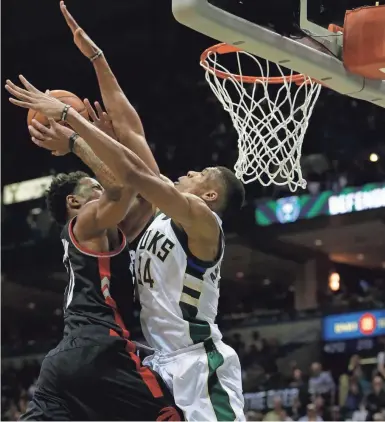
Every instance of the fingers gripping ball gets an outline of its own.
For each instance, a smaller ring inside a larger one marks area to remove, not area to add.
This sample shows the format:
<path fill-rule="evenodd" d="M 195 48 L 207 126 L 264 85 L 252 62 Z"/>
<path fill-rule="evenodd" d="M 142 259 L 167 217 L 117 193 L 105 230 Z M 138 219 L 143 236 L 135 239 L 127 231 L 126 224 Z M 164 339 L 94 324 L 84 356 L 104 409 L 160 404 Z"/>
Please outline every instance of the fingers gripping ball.
<path fill-rule="evenodd" d="M 80 114 L 89 121 L 89 116 L 84 104 L 82 100 L 72 93 L 64 90 L 54 90 L 50 91 L 50 95 L 58 99 L 64 103 L 70 105 Z M 36 120 L 40 123 L 46 126 L 49 124 L 47 117 L 41 113 L 31 109 L 28 112 L 27 121 L 28 125 L 31 125 L 32 119 Z"/>

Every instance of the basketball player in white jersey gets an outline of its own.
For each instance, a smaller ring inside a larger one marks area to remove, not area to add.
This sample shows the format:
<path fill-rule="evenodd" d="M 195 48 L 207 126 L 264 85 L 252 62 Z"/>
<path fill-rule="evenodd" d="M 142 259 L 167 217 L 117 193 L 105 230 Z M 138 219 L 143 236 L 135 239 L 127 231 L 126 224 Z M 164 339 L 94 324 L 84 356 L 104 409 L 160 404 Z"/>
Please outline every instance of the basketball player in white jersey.
<path fill-rule="evenodd" d="M 83 137 L 97 156 L 102 157 L 105 164 L 110 168 L 117 180 L 133 186 L 144 199 L 160 210 L 142 238 L 137 249 L 136 270 L 142 307 L 141 318 L 142 327 L 147 341 L 157 352 L 146 362 L 160 374 L 174 394 L 176 404 L 181 408 L 189 421 L 213 421 L 244 420 L 242 387 L 240 363 L 235 351 L 221 341 L 221 334 L 215 322 L 219 295 L 220 265 L 223 257 L 224 238 L 221 226 L 223 217 L 229 217 L 241 208 L 244 200 L 244 187 L 231 171 L 223 167 L 206 168 L 201 172 L 190 172 L 173 186 L 160 179 L 135 153 L 100 132 L 91 133 L 92 129 L 83 122 L 73 110 L 69 108 L 66 122 Z M 33 101 L 33 108 L 47 113 L 52 98 L 26 85 L 29 101 Z M 68 152 L 68 144 L 62 138 L 63 146 L 45 141 L 40 146 L 57 151 Z M 26 101 L 20 106 L 31 107 Z"/>
<path fill-rule="evenodd" d="M 243 186 L 230 170 L 222 167 L 206 168 L 201 172 L 190 172 L 175 184 L 175 195 L 174 203 L 166 208 L 158 201 L 152 202 L 160 206 L 160 210 L 143 236 L 137 248 L 135 263 L 141 308 L 141 324 L 146 340 L 156 350 L 155 354 L 144 360 L 144 364 L 149 366 L 160 374 L 173 393 L 176 404 L 184 413 L 187 421 L 225 421 L 244 420 L 241 370 L 238 357 L 234 350 L 221 341 L 222 336 L 215 322 L 217 314 L 219 294 L 220 268 L 224 250 L 224 238 L 222 230 L 222 218 L 229 212 L 239 210 L 244 198 Z"/>

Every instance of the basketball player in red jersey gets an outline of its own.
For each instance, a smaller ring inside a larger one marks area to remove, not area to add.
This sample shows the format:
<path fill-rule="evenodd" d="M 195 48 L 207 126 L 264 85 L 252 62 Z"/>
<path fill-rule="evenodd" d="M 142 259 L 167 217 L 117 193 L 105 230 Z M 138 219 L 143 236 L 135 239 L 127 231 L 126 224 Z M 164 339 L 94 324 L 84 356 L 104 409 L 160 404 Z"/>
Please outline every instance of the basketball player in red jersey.
<path fill-rule="evenodd" d="M 101 183 L 81 172 L 58 175 L 53 181 L 47 196 L 48 207 L 56 221 L 64 226 L 61 235 L 64 251 L 64 262 L 69 279 L 64 298 L 64 337 L 57 347 L 48 353 L 43 362 L 36 391 L 22 420 L 181 420 L 170 393 L 156 374 L 141 365 L 130 337 L 128 325 L 131 319 L 134 288 L 130 268 L 130 256 L 126 235 L 116 227 L 126 217 L 123 227 L 131 240 L 141 231 L 151 213 L 151 206 L 136 198 L 136 192 L 129 186 L 123 186 L 80 136 L 75 136 L 71 129 L 61 126 L 60 130 L 68 137 L 72 137 L 73 152 L 89 166 Z M 114 129 L 121 142 L 133 149 L 158 174 L 158 169 L 145 140 L 142 127 L 135 126 L 125 127 L 135 112 L 120 89 L 105 59 L 95 66 L 104 102 L 109 113 L 114 119 Z M 60 102 L 55 102 L 47 114 L 53 113 L 57 120 L 65 120 L 66 107 Z M 20 89 L 8 81 L 7 90 L 20 98 Z M 95 128 L 88 122 L 84 133 L 95 132 Z M 22 77 L 23 84 L 30 86 Z"/>

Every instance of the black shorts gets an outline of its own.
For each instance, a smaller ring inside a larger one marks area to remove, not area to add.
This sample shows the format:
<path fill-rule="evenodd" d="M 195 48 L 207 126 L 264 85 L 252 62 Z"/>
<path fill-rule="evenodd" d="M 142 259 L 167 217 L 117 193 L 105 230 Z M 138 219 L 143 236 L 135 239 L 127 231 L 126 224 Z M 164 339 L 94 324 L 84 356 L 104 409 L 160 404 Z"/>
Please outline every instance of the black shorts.
<path fill-rule="evenodd" d="M 99 336 L 89 334 L 76 337 L 67 337 L 53 350 L 43 360 L 36 391 L 25 413 L 20 420 L 53 421 L 62 421 L 75 420 L 79 421 L 96 420 L 178 421 L 183 420 L 181 413 L 176 407 L 171 394 L 159 376 L 146 367 L 141 366 L 141 362 L 134 352 L 132 343 L 118 337 Z"/>

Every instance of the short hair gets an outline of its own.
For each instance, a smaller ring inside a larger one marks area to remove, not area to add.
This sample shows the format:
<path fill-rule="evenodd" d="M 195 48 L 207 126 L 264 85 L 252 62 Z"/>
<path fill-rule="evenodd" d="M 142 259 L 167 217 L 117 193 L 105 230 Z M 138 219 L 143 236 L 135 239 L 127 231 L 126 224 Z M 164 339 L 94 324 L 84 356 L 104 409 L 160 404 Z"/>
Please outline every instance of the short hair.
<path fill-rule="evenodd" d="M 46 193 L 46 201 L 48 210 L 55 221 L 60 225 L 65 225 L 68 218 L 66 199 L 67 196 L 73 194 L 78 186 L 81 179 L 88 177 L 91 177 L 86 173 L 81 171 L 77 171 L 66 174 L 62 173 L 58 174 L 52 181 L 51 184 Z"/>
<path fill-rule="evenodd" d="M 243 207 L 245 200 L 245 189 L 242 183 L 235 175 L 231 170 L 225 167 L 219 166 L 216 168 L 219 170 L 222 181 L 225 188 L 225 196 L 221 211 L 224 220 L 230 218 L 235 214 Z"/>

